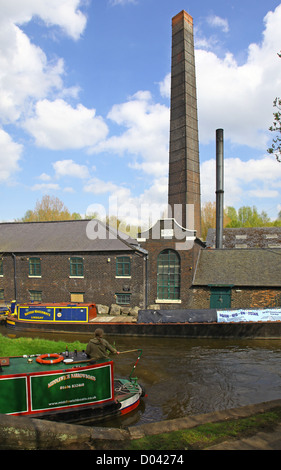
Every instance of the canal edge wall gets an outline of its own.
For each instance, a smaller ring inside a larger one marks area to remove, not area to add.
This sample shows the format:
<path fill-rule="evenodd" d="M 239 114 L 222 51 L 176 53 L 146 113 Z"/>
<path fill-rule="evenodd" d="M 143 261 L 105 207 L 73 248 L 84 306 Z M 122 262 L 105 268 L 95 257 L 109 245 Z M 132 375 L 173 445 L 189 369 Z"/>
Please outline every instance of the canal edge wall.
<path fill-rule="evenodd" d="M 176 419 L 144 424 L 137 426 L 132 426 L 125 429 L 83 426 L 50 421 L 21 416 L 0 415 L 0 450 L 109 450 L 118 448 L 118 443 L 164 433 L 193 428 L 203 424 L 249 417 L 254 414 L 266 412 L 281 406 L 281 399 L 276 400 L 198 415 L 194 415 Z"/>

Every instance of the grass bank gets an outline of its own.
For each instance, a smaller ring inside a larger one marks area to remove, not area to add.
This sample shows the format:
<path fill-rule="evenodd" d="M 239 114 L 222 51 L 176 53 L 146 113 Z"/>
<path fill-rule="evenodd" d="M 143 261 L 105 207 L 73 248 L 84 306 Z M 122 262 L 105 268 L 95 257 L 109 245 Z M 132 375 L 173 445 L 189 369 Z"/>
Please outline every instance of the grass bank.
<path fill-rule="evenodd" d="M 267 412 L 261 413 L 245 418 L 229 420 L 223 422 L 209 423 L 190 429 L 177 431 L 150 436 L 132 441 L 126 444 L 125 450 L 202 450 L 225 441 L 233 439 L 241 439 L 252 436 L 259 432 L 272 431 L 281 421 L 281 407 Z"/>
<path fill-rule="evenodd" d="M 64 341 L 57 341 L 49 340 L 38 338 L 27 338 L 23 337 L 17 338 L 10 338 L 6 336 L 0 335 L 0 356 L 17 356 L 37 354 L 55 353 L 59 353 L 65 350 L 67 344 L 69 351 L 77 349 L 80 350 L 86 349 L 87 343 L 82 343 L 78 341 L 67 343 Z"/>

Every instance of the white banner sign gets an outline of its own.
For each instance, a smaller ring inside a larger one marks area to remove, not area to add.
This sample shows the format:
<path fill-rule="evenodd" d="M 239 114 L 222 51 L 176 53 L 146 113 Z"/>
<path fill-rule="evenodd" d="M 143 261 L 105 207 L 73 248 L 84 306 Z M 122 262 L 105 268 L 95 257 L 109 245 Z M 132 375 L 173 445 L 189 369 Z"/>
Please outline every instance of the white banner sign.
<path fill-rule="evenodd" d="M 269 309 L 259 309 L 253 310 L 255 309 L 247 310 L 245 309 L 233 310 L 217 311 L 217 322 L 258 322 L 277 321 L 281 321 L 281 308 Z"/>

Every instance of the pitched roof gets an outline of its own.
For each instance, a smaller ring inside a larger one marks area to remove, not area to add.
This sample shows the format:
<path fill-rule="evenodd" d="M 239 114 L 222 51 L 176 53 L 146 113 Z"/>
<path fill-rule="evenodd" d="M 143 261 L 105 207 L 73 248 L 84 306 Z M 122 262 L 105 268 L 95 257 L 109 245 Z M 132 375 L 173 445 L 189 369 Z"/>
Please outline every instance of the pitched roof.
<path fill-rule="evenodd" d="M 281 248 L 281 227 L 243 227 L 239 228 L 223 228 L 223 248 L 231 249 L 232 248 L 277 248 L 277 247 Z M 206 239 L 206 247 L 215 248 L 216 234 L 216 229 L 209 229 Z"/>
<path fill-rule="evenodd" d="M 89 220 L 84 219 L 82 220 L 42 222 L 26 222 L 0 223 L 0 252 L 19 253 L 54 252 L 71 252 L 94 251 L 131 251 L 139 248 L 137 241 L 125 235 L 121 237 L 115 230 L 96 219 Z"/>
<path fill-rule="evenodd" d="M 275 286 L 281 287 L 281 249 L 241 249 L 233 250 L 223 249 L 209 250 L 200 250 L 200 253 L 194 278 L 193 285 L 220 285 L 253 286 Z"/>

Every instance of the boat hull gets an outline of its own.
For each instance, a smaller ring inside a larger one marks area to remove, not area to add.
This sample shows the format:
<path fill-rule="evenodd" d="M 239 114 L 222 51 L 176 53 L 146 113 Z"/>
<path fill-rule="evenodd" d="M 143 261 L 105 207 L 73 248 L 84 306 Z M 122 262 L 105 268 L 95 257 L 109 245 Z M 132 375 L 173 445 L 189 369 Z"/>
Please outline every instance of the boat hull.
<path fill-rule="evenodd" d="M 154 323 L 124 322 L 112 321 L 110 322 L 96 321 L 92 323 L 81 324 L 65 323 L 63 325 L 54 323 L 23 322 L 14 317 L 8 317 L 6 320 L 6 327 L 15 331 L 53 333 L 74 333 L 76 334 L 93 333 L 95 329 L 99 327 L 103 329 L 106 335 L 120 336 L 135 336 L 168 337 L 205 338 L 236 338 L 281 339 L 281 321 L 263 322 L 257 322 L 209 323 L 189 323 L 185 322 L 171 323 Z"/>
<path fill-rule="evenodd" d="M 121 404 L 117 399 L 112 403 L 101 406 L 91 406 L 83 408 L 68 410 L 38 414 L 35 418 L 46 419 L 49 421 L 64 422 L 74 424 L 86 424 L 89 422 L 94 425 L 104 421 L 126 415 L 137 409 L 140 405 L 142 393 L 141 391 L 137 391 L 133 396 L 126 398 Z"/>

